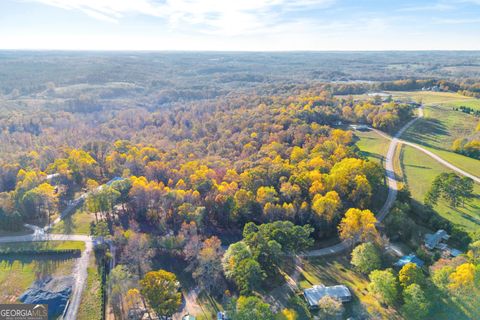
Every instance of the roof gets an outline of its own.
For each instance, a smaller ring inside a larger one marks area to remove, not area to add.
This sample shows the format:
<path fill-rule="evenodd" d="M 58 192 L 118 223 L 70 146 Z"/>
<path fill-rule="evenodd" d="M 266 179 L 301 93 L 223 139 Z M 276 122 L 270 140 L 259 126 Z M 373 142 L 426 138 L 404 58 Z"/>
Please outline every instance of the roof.
<path fill-rule="evenodd" d="M 417 257 L 416 256 L 415 254 L 411 254 L 401 257 L 396 263 L 395 261 L 394 266 L 401 267 L 409 263 L 413 263 L 417 265 L 420 269 L 421 268 L 425 265 L 424 261 Z"/>
<path fill-rule="evenodd" d="M 342 285 L 338 285 L 327 287 L 323 285 L 315 285 L 311 288 L 304 290 L 304 295 L 307 302 L 310 306 L 317 306 L 319 300 L 325 296 L 328 296 L 336 298 L 342 301 L 351 301 L 351 294 L 349 290 L 346 286 Z"/>
<path fill-rule="evenodd" d="M 450 255 L 454 257 L 456 257 L 463 253 L 463 252 L 457 249 L 451 248 L 449 248 Z"/>
<path fill-rule="evenodd" d="M 125 178 L 119 177 L 114 177 L 114 178 L 107 182 L 106 185 L 110 186 L 110 185 L 114 183 L 114 182 L 121 181 L 125 180 Z"/>
<path fill-rule="evenodd" d="M 434 234 L 426 234 L 425 237 L 425 245 L 428 249 L 432 249 L 438 246 L 439 243 L 443 240 L 448 240 L 449 236 L 445 230 L 441 229 Z"/>
<path fill-rule="evenodd" d="M 195 316 L 190 315 L 186 315 L 184 316 L 183 316 L 182 320 L 194 320 L 196 319 Z"/>

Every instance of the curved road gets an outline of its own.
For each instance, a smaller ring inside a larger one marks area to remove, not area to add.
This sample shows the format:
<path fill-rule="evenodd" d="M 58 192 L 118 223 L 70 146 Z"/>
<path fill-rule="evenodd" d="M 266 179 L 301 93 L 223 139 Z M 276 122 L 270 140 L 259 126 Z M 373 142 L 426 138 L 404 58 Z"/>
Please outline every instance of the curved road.
<path fill-rule="evenodd" d="M 473 179 L 475 182 L 480 183 L 480 178 L 468 173 L 461 169 L 455 166 L 428 150 L 416 144 L 400 139 L 400 136 L 412 125 L 417 121 L 424 116 L 423 110 L 423 106 L 418 108 L 418 116 L 407 123 L 392 137 L 376 129 L 370 128 L 387 139 L 391 140 L 386 156 L 385 163 L 385 167 L 388 189 L 388 195 L 384 204 L 376 216 L 378 223 L 380 223 L 386 216 L 393 205 L 396 199 L 398 191 L 398 182 L 396 179 L 393 164 L 396 149 L 399 144 L 404 144 L 415 148 L 423 152 L 431 157 L 438 162 L 462 175 Z M 331 255 L 339 253 L 349 248 L 351 243 L 347 241 L 343 241 L 339 243 L 328 247 L 310 251 L 303 254 L 300 256 L 309 257 L 314 257 Z"/>

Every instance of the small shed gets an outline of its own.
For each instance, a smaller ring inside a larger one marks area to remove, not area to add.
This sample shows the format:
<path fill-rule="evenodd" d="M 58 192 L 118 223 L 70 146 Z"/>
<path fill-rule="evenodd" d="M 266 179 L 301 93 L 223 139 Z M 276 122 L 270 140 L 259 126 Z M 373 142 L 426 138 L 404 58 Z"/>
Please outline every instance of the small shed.
<path fill-rule="evenodd" d="M 337 299 L 343 302 L 347 302 L 351 301 L 352 297 L 350 290 L 346 286 L 342 285 L 329 286 L 319 285 L 315 285 L 311 288 L 304 290 L 304 296 L 310 308 L 318 308 L 318 301 L 325 296 L 329 296 Z"/>

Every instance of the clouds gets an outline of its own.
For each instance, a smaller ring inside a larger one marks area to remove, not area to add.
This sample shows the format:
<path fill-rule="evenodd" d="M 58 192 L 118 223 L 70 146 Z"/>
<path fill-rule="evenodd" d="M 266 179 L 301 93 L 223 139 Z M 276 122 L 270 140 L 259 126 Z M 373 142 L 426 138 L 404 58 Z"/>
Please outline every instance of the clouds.
<path fill-rule="evenodd" d="M 78 10 L 93 18 L 108 22 L 120 22 L 123 18 L 134 15 L 144 15 L 163 19 L 171 29 L 181 29 L 187 26 L 195 26 L 197 32 L 214 34 L 233 35 L 244 34 L 250 32 L 262 32 L 276 24 L 297 22 L 288 16 L 292 13 L 297 13 L 315 9 L 326 8 L 334 4 L 336 0 L 299 0 L 295 1 L 285 0 L 240 0 L 236 1 L 222 0 L 166 0 L 162 1 L 154 0 L 27 0 L 67 10 Z"/>
<path fill-rule="evenodd" d="M 480 0 L 406 0 L 399 2 L 386 0 L 154 0 L 0 0 L 0 47 L 9 48 L 136 50 L 339 50 L 466 49 L 480 49 L 479 35 Z"/>

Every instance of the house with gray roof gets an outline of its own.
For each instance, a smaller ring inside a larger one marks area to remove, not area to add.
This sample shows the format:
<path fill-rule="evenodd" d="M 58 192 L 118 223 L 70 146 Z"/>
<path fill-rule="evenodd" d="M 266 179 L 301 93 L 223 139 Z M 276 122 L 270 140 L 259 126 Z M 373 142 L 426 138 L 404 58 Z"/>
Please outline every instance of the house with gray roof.
<path fill-rule="evenodd" d="M 434 234 L 426 234 L 425 237 L 425 247 L 430 250 L 432 250 L 436 248 L 444 250 L 446 248 L 446 244 L 441 242 L 448 240 L 450 236 L 449 236 L 445 230 L 441 229 Z"/>
<path fill-rule="evenodd" d="M 347 302 L 351 301 L 352 297 L 350 290 L 344 285 L 327 286 L 320 284 L 322 285 L 315 285 L 311 288 L 305 289 L 303 293 L 306 301 L 309 307 L 313 309 L 318 307 L 318 301 L 322 298 L 326 296 L 331 296 L 329 297 L 335 298 L 343 302 Z"/>

